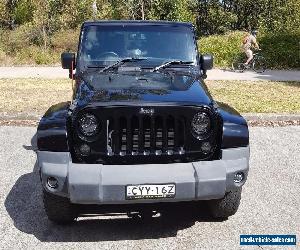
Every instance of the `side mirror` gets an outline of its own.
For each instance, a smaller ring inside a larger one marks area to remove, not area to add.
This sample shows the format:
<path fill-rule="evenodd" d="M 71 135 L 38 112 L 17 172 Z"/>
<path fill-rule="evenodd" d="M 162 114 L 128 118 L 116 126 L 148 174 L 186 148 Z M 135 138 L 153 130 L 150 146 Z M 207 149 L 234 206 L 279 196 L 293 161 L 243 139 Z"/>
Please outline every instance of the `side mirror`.
<path fill-rule="evenodd" d="M 61 55 L 61 60 L 62 68 L 64 69 L 68 69 L 70 70 L 75 69 L 75 53 L 65 52 L 64 51 Z"/>
<path fill-rule="evenodd" d="M 200 55 L 200 60 L 201 68 L 204 72 L 205 71 L 209 70 L 213 68 L 213 56 L 210 54 L 202 54 L 204 55 Z"/>

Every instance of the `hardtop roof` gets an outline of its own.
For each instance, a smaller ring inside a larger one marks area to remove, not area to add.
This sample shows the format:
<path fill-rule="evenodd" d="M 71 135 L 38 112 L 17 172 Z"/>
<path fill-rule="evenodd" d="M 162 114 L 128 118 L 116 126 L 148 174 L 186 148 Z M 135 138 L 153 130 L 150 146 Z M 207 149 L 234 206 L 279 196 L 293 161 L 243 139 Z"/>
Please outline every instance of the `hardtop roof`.
<path fill-rule="evenodd" d="M 161 25 L 165 26 L 167 25 L 174 26 L 184 26 L 192 28 L 193 26 L 193 24 L 188 22 L 170 21 L 150 20 L 95 20 L 93 21 L 85 21 L 82 26 L 99 25 L 157 25 L 157 26 Z"/>

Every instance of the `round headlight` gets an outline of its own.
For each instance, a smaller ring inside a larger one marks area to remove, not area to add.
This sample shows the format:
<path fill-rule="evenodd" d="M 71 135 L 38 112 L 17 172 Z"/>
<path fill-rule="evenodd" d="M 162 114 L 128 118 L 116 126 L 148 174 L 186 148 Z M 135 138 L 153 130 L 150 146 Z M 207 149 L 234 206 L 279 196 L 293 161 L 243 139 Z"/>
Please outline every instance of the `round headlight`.
<path fill-rule="evenodd" d="M 79 128 L 81 133 L 86 136 L 91 136 L 95 135 L 98 131 L 99 127 L 99 124 L 96 117 L 94 115 L 90 114 L 84 114 L 79 120 Z"/>
<path fill-rule="evenodd" d="M 192 131 L 197 135 L 202 135 L 208 133 L 210 129 L 210 119 L 206 113 L 197 113 L 193 118 L 191 123 Z"/>

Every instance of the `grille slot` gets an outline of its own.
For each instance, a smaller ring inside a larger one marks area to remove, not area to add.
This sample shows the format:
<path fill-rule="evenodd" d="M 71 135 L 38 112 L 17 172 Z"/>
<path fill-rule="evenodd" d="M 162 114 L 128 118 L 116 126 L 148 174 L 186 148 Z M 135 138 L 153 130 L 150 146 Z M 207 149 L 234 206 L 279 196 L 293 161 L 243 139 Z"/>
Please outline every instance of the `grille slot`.
<path fill-rule="evenodd" d="M 128 155 L 133 155 L 142 154 L 147 155 L 156 153 L 156 151 L 160 151 L 165 155 L 169 150 L 175 153 L 184 147 L 184 125 L 185 121 L 184 118 L 178 118 L 171 116 L 164 117 L 162 116 L 152 116 L 143 115 L 139 116 L 113 118 L 109 118 L 108 125 L 109 134 L 112 134 L 111 141 L 111 146 L 113 154 Z"/>

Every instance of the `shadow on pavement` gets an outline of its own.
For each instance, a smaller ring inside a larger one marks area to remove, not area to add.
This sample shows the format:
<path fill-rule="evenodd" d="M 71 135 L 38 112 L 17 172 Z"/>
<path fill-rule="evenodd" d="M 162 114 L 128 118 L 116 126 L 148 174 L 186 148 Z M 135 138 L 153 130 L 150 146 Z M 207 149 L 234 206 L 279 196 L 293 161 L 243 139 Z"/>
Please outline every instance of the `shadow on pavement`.
<path fill-rule="evenodd" d="M 233 69 L 228 67 L 229 68 L 220 68 L 218 69 L 224 72 L 232 72 L 236 73 Z"/>
<path fill-rule="evenodd" d="M 100 217 L 94 218 L 82 219 L 70 225 L 63 226 L 54 224 L 48 220 L 44 210 L 42 199 L 42 189 L 39 178 L 37 161 L 34 166 L 33 172 L 21 176 L 16 182 L 6 198 L 5 203 L 6 210 L 13 221 L 16 228 L 21 231 L 28 234 L 32 234 L 39 240 L 45 242 L 87 242 L 127 240 L 152 239 L 172 237 L 176 236 L 178 231 L 192 226 L 198 221 L 212 221 L 205 210 L 206 208 L 198 207 L 183 209 L 169 216 L 155 217 L 146 221 L 141 221 L 129 218 Z M 26 149 L 36 151 L 36 134 L 32 139 L 31 146 L 22 146 Z"/>

